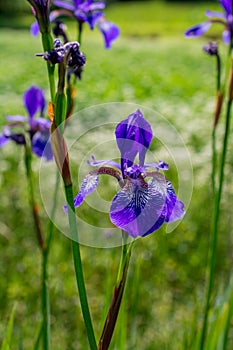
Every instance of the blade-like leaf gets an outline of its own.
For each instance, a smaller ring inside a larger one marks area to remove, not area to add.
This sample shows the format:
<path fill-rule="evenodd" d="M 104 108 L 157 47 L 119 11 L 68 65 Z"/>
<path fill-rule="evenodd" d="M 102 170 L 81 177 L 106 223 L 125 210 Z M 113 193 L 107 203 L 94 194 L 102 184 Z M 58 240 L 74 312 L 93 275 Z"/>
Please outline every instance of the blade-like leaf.
<path fill-rule="evenodd" d="M 10 350 L 11 346 L 12 333 L 13 329 L 14 320 L 15 314 L 16 304 L 14 304 L 7 327 L 6 333 L 1 347 L 1 350 Z"/>

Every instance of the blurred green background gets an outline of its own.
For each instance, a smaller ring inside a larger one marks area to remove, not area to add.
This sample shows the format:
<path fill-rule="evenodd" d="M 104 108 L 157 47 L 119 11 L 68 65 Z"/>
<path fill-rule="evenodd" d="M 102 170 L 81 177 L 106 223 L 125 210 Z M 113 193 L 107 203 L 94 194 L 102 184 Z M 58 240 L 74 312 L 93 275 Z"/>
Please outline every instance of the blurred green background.
<path fill-rule="evenodd" d="M 134 102 L 158 111 L 178 130 L 190 152 L 194 174 L 194 189 L 191 203 L 184 219 L 174 232 L 167 234 L 163 228 L 136 243 L 130 268 L 124 303 L 120 317 L 125 326 L 125 332 L 118 326 L 110 349 L 119 349 L 119 339 L 127 339 L 125 349 L 155 350 L 160 349 L 189 349 L 187 339 L 195 338 L 196 326 L 200 326 L 204 306 L 206 269 L 207 264 L 212 202 L 210 181 L 211 167 L 211 137 L 215 90 L 215 61 L 202 52 L 202 45 L 217 35 L 219 28 L 215 28 L 204 37 L 194 40 L 184 38 L 184 31 L 191 26 L 204 20 L 206 9 L 219 10 L 217 1 L 152 1 L 110 1 L 105 16 L 120 26 L 122 35 L 107 52 L 103 47 L 103 39 L 96 28 L 92 33 L 86 27 L 83 34 L 82 50 L 88 58 L 82 81 L 78 83 L 76 111 L 99 103 L 118 102 Z M 40 320 L 40 276 L 41 262 L 34 231 L 28 200 L 22 149 L 12 143 L 0 150 L 0 184 L 1 188 L 0 221 L 0 340 L 3 336 L 12 305 L 17 301 L 16 317 L 14 329 L 14 349 L 31 349 Z M 1 111 L 0 126 L 4 125 L 6 115 L 25 114 L 21 96 L 32 83 L 44 89 L 49 100 L 45 63 L 33 55 L 42 51 L 40 37 L 30 37 L 29 28 L 34 19 L 26 1 L 4 1 L 0 0 L 0 105 Z M 49 263 L 51 307 L 52 348 L 58 350 L 87 349 L 87 344 L 77 294 L 69 239 L 56 231 L 54 235 Z M 121 249 L 98 249 L 83 246 L 82 251 L 87 289 L 96 332 L 99 337 L 104 318 L 103 313 L 112 295 Z M 222 203 L 215 289 L 218 298 L 213 302 L 218 303 L 228 282 L 232 266 L 232 209 L 233 191 L 232 184 L 233 156 L 231 139 L 227 159 L 226 177 Z M 67 22 L 70 40 L 76 40 L 76 28 L 74 22 Z M 219 128 L 218 148 L 220 147 L 223 128 L 223 122 Z M 233 348 L 233 331 L 231 327 L 229 349 Z M 46 214 L 41 211 L 45 229 L 47 225 Z M 219 51 L 224 55 L 226 49 L 222 43 Z M 39 161 L 35 159 L 35 171 L 39 166 Z M 172 180 L 172 171 L 167 175 Z"/>

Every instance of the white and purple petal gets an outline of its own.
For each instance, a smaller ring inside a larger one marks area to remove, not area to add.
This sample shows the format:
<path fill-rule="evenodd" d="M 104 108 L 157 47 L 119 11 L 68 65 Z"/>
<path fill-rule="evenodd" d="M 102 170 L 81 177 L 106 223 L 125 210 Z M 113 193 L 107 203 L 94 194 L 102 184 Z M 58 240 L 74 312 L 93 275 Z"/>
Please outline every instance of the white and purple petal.
<path fill-rule="evenodd" d="M 148 184 L 144 181 L 139 179 L 134 181 L 131 180 L 117 193 L 112 202 L 110 210 L 110 218 L 113 224 L 125 231 L 132 237 L 144 236 L 158 229 L 164 222 L 166 217 L 165 204 L 165 198 L 164 193 L 157 188 L 157 183 L 153 181 L 148 182 Z"/>
<path fill-rule="evenodd" d="M 206 32 L 208 31 L 211 26 L 212 23 L 210 21 L 206 21 L 206 22 L 201 23 L 192 27 L 185 32 L 185 36 L 188 37 L 198 37 L 202 35 Z"/>
<path fill-rule="evenodd" d="M 80 188 L 80 190 L 76 197 L 74 199 L 74 206 L 77 207 L 81 205 L 85 198 L 87 196 L 90 194 L 97 188 L 98 184 L 98 175 L 96 172 L 92 172 L 85 176 L 85 177 Z"/>

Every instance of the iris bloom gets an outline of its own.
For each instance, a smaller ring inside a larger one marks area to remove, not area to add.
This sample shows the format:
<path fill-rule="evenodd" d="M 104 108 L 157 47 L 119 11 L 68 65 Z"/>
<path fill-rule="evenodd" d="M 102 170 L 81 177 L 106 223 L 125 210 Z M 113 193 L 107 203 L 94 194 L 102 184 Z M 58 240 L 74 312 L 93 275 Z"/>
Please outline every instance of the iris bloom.
<path fill-rule="evenodd" d="M 78 22 L 82 24 L 82 23 L 87 22 L 91 30 L 93 30 L 96 24 L 104 37 L 105 43 L 105 48 L 110 48 L 112 41 L 116 40 L 120 33 L 119 28 L 114 23 L 110 22 L 104 17 L 104 13 L 102 11 L 105 7 L 105 3 L 101 1 L 96 2 L 92 0 L 74 0 L 70 1 L 66 0 L 55 0 L 53 4 L 65 10 L 64 12 L 60 11 L 54 11 L 54 16 L 52 11 L 51 15 L 53 18 L 60 15 L 66 15 L 75 16 Z"/>
<path fill-rule="evenodd" d="M 39 157 L 43 157 L 47 160 L 51 160 L 53 156 L 51 145 L 49 140 L 50 134 L 50 121 L 44 118 L 45 100 L 44 95 L 42 90 L 35 86 L 33 86 L 24 93 L 23 99 L 25 108 L 27 112 L 28 116 L 27 118 L 21 115 L 7 116 L 6 118 L 9 123 L 4 127 L 2 134 L 0 134 L 0 147 L 6 144 L 11 140 L 20 145 L 26 145 L 26 136 L 25 132 L 29 133 L 29 136 L 31 141 L 32 151 Z M 37 119 L 35 115 L 39 115 Z"/>
<path fill-rule="evenodd" d="M 206 21 L 197 25 L 192 27 L 185 32 L 186 37 L 198 37 L 202 35 L 209 30 L 209 29 L 213 23 L 218 23 L 224 26 L 224 30 L 222 35 L 223 39 L 223 40 L 226 44 L 230 44 L 231 37 L 232 33 L 232 25 L 233 21 L 232 10 L 232 1 L 230 0 L 219 0 L 220 3 L 225 13 L 221 12 L 206 11 L 206 15 L 209 19 Z"/>
<path fill-rule="evenodd" d="M 79 192 L 74 199 L 75 208 L 81 205 L 87 195 L 91 194 L 98 187 L 98 177 L 103 174 L 112 176 L 117 180 L 121 188 L 112 201 L 110 208 L 110 218 L 113 224 L 125 231 L 132 237 L 145 236 L 158 229 L 165 222 L 171 222 L 182 218 L 184 214 L 184 204 L 177 197 L 172 185 L 160 171 L 168 169 L 168 165 L 162 161 L 155 163 L 145 163 L 145 157 L 153 136 L 152 130 L 150 125 L 144 118 L 139 109 L 117 125 L 115 132 L 116 140 L 121 156 L 121 160 L 120 164 L 111 160 L 97 160 L 93 157 L 92 161 L 88 161 L 89 165 L 97 168 L 86 175 L 83 181 Z M 136 156 L 138 156 L 139 164 L 134 163 Z M 67 212 L 67 205 L 65 209 Z"/>

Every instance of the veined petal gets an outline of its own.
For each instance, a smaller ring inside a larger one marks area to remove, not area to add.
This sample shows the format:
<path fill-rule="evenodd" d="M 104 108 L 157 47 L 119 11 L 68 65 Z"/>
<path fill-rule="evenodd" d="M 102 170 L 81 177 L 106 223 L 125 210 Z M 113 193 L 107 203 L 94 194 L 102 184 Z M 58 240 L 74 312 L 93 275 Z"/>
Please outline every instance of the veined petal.
<path fill-rule="evenodd" d="M 138 108 L 134 113 L 130 114 L 127 118 L 119 123 L 116 128 L 115 132 L 117 144 L 121 154 L 122 163 L 121 166 L 123 174 L 125 170 L 125 164 L 131 167 L 138 152 L 139 155 L 139 165 L 143 167 L 146 153 L 148 149 L 153 136 L 152 130 L 150 125 L 144 118 L 140 110 Z"/>
<path fill-rule="evenodd" d="M 106 20 L 107 19 L 103 18 L 102 19 L 98 21 L 98 27 L 101 32 L 103 35 L 105 43 L 105 48 L 109 49 L 111 46 L 112 42 L 116 40 L 119 36 L 120 34 L 120 30 L 118 26 L 111 22 Z"/>
<path fill-rule="evenodd" d="M 98 175 L 96 172 L 92 172 L 85 176 L 84 180 L 83 181 L 79 192 L 75 198 L 74 199 L 74 206 L 76 207 L 80 206 L 83 201 L 87 195 L 88 196 L 90 194 L 97 188 L 98 184 Z"/>
<path fill-rule="evenodd" d="M 185 32 L 185 36 L 188 37 L 198 37 L 202 35 L 207 31 L 208 31 L 211 25 L 211 22 L 209 21 L 207 21 L 192 27 Z"/>
<path fill-rule="evenodd" d="M 27 90 L 24 94 L 24 101 L 25 107 L 27 110 L 30 118 L 32 119 L 39 110 L 40 112 L 41 116 L 45 107 L 45 100 L 43 91 L 39 88 L 35 86 L 33 86 Z"/>
<path fill-rule="evenodd" d="M 125 186 L 117 193 L 112 202 L 110 210 L 110 218 L 113 224 L 127 232 L 131 237 L 144 236 L 158 229 L 164 222 L 166 217 L 165 200 L 164 190 L 159 189 L 158 191 L 157 182 L 151 181 L 147 183 L 141 178 L 136 180 L 128 179 Z"/>

